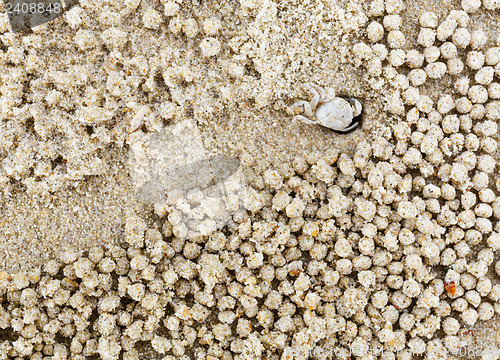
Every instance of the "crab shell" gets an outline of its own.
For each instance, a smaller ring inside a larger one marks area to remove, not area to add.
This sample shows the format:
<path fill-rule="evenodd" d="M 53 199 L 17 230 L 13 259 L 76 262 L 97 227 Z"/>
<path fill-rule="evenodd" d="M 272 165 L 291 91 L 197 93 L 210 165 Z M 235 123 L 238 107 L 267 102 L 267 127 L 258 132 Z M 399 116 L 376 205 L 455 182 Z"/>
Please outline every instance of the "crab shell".
<path fill-rule="evenodd" d="M 346 99 L 336 97 L 330 101 L 322 104 L 317 108 L 315 114 L 319 124 L 334 130 L 343 131 L 351 126 L 356 117 L 360 115 L 362 110 L 362 105 L 358 100 L 350 98 Z"/>

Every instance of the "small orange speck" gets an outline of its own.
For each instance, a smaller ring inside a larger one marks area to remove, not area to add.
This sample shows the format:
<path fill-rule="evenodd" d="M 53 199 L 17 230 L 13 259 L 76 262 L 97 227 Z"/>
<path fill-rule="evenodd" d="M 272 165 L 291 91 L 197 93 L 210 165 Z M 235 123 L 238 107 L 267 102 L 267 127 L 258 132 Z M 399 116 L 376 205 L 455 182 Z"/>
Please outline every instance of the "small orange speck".
<path fill-rule="evenodd" d="M 456 286 L 454 282 L 455 281 L 450 281 L 452 282 L 446 283 L 445 282 L 444 287 L 447 292 L 452 296 L 454 296 L 456 292 Z"/>

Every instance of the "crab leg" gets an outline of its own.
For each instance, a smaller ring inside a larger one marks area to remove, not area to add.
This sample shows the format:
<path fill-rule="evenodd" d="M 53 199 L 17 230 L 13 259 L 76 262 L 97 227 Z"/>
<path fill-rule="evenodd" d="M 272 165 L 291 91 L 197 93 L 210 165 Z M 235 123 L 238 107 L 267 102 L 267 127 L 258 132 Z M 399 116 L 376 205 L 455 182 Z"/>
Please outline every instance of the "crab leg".
<path fill-rule="evenodd" d="M 292 105 L 292 109 L 295 109 L 301 107 L 299 106 L 304 106 L 304 110 L 306 115 L 309 117 L 314 117 L 314 114 L 310 103 L 306 101 L 302 100 L 297 102 Z"/>
<path fill-rule="evenodd" d="M 313 111 L 316 109 L 318 103 L 321 102 L 325 95 L 324 89 L 312 84 L 307 84 L 306 87 L 314 96 L 310 103 L 311 107 Z"/>
<path fill-rule="evenodd" d="M 347 128 L 346 128 L 342 130 L 334 130 L 341 133 L 346 133 L 352 130 L 358 126 L 359 124 L 359 122 L 356 122 L 354 123 Z"/>
<path fill-rule="evenodd" d="M 313 121 L 301 115 L 297 115 L 293 118 L 293 122 L 296 122 L 294 121 L 299 120 L 306 124 L 312 125 L 317 124 L 317 121 Z"/>

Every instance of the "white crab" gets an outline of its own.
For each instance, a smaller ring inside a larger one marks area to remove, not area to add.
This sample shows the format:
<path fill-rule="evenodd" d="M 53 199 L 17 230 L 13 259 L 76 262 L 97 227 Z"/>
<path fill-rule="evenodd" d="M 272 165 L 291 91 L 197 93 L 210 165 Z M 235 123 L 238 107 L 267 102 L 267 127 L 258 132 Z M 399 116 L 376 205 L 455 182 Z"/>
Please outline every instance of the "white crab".
<path fill-rule="evenodd" d="M 362 105 L 358 100 L 351 98 L 343 99 L 345 98 L 336 97 L 333 89 L 325 89 L 308 84 L 306 87 L 314 94 L 313 99 L 309 102 L 301 100 L 295 103 L 291 106 L 292 114 L 298 108 L 304 105 L 305 113 L 310 118 L 300 115 L 296 115 L 293 120 L 300 120 L 307 124 L 318 124 L 338 132 L 345 133 L 351 131 L 359 125 L 360 121 L 360 115 L 362 111 Z M 308 119 L 313 118 L 317 120 Z"/>

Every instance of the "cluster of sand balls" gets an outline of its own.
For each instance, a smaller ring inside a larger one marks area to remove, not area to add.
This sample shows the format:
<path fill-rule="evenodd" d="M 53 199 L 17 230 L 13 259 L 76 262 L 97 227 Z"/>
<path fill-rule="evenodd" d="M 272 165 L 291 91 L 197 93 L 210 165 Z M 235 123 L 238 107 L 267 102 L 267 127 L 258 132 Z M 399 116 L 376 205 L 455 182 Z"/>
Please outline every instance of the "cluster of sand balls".
<path fill-rule="evenodd" d="M 452 11 L 441 23 L 437 15 L 431 12 L 422 13 L 419 20 L 421 26 L 417 39 L 417 47 L 412 48 L 406 43 L 404 34 L 400 31 L 402 20 L 398 14 L 402 9 L 402 2 L 394 1 L 390 10 L 375 0 L 371 9 L 374 16 L 383 16 L 382 20 L 373 20 L 367 27 L 368 38 L 372 44 L 359 43 L 354 46 L 354 53 L 363 60 L 368 72 L 374 79 L 372 88 L 385 88 L 390 94 L 386 100 L 386 109 L 391 113 L 397 115 L 386 138 L 376 141 L 374 145 L 389 164 L 385 166 L 387 170 L 377 170 L 367 181 L 380 192 L 377 199 L 380 205 L 390 205 L 402 219 L 399 237 L 404 230 L 411 240 L 400 249 L 413 264 L 416 255 L 424 257 L 424 264 L 444 266 L 444 272 L 435 274 L 445 286 L 434 294 L 433 304 L 417 301 L 415 310 L 425 303 L 439 317 L 440 306 L 451 316 L 436 322 L 433 326 L 444 331 L 445 337 L 428 342 L 413 330 L 409 331 L 408 348 L 421 352 L 430 349 L 430 345 L 442 348 L 443 356 L 465 346 L 457 329 L 474 325 L 477 320 L 489 320 L 499 309 L 499 288 L 496 275 L 488 270 L 500 248 L 498 231 L 499 201 L 497 194 L 500 189 L 495 174 L 497 170 L 497 122 L 500 118 L 500 37 L 490 40 L 483 30 L 469 31 L 469 13 L 477 11 L 482 3 L 478 1 L 462 1 L 463 11 Z M 416 274 L 398 285 L 407 296 L 414 297 L 429 291 L 421 277 Z M 450 77 L 454 82 L 454 87 L 447 93 L 432 94 L 425 85 L 430 80 Z M 399 172 L 408 183 L 408 198 L 399 200 L 403 188 L 395 192 L 385 184 L 391 181 L 391 171 Z M 484 1 L 484 8 L 495 11 L 500 5 L 496 1 Z M 483 354 L 483 358 L 497 358 L 499 354 Z M 442 291 L 449 300 L 441 305 Z M 409 175 L 410 170 L 416 170 L 416 175 Z M 414 248 L 413 240 L 421 245 Z"/>
<path fill-rule="evenodd" d="M 424 177 L 408 175 L 406 162 L 394 154 L 394 148 L 385 138 L 375 143 L 361 142 L 352 157 L 330 150 L 325 153 L 315 152 L 259 174 L 251 170 L 254 159 L 250 156 L 241 158 L 253 190 L 244 201 L 246 209 L 236 212 L 227 227 L 208 236 L 186 240 L 173 236 L 167 205 L 159 203 L 153 208 L 159 221 L 149 226 L 139 215 L 126 218 L 125 241 L 121 246 L 97 247 L 84 254 L 74 251 L 64 252 L 37 271 L 14 274 L 0 273 L 0 358 L 63 359 L 83 359 L 95 356 L 105 359 L 140 359 L 150 352 L 163 359 L 318 359 L 362 357 L 370 352 L 385 359 L 411 359 L 422 353 L 428 358 L 449 358 L 472 339 L 468 330 L 478 319 L 487 320 L 500 311 L 500 285 L 491 280 L 487 270 L 491 264 L 500 275 L 500 261 L 494 262 L 494 252 L 500 250 L 500 236 L 496 224 L 488 223 L 493 213 L 500 216 L 500 198 L 486 186 L 479 190 L 479 202 L 474 192 L 457 191 L 453 180 L 439 186 L 426 183 Z M 486 244 L 476 257 L 471 259 L 471 248 L 479 244 Z M 434 265 L 441 265 L 446 271 L 436 271 Z"/>

